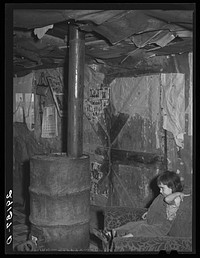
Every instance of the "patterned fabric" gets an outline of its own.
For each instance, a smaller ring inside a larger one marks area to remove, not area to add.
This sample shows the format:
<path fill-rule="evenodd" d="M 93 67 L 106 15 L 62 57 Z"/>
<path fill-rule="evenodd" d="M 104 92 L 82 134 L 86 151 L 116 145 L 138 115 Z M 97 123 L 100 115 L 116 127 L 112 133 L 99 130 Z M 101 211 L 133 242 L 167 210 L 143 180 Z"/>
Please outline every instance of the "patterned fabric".
<path fill-rule="evenodd" d="M 121 225 L 114 228 L 117 230 L 117 235 L 124 235 L 124 233 L 130 233 L 134 235 L 135 236 L 147 236 L 151 237 L 162 236 L 167 235 L 171 228 L 172 222 L 167 219 L 166 209 L 167 205 L 164 201 L 164 198 L 160 193 L 154 200 L 153 202 L 149 208 L 147 213 L 146 220 L 142 220 L 142 215 L 144 214 L 145 210 L 142 211 L 140 208 L 134 209 L 132 209 L 132 211 L 123 209 L 119 208 L 115 209 L 112 206 L 113 219 L 112 223 L 113 222 L 117 219 L 116 223 L 114 224 L 121 224 Z M 115 210 L 118 210 L 116 211 L 120 214 L 115 214 Z M 129 213 L 126 216 L 125 212 Z M 107 229 L 107 225 L 106 223 L 106 227 Z"/>
<path fill-rule="evenodd" d="M 29 230 L 29 226 L 27 225 L 27 221 L 24 207 L 22 204 L 18 203 L 14 203 L 13 212 L 13 250 L 16 250 L 16 247 L 24 242 L 28 239 Z"/>
<path fill-rule="evenodd" d="M 118 227 L 127 223 L 127 222 L 134 221 L 142 220 L 142 215 L 148 210 L 145 208 L 135 208 L 135 209 L 127 207 L 110 207 L 105 210 L 104 229 L 109 230 Z"/>
<path fill-rule="evenodd" d="M 139 252 L 153 251 L 157 252 L 158 251 L 165 250 L 168 252 L 172 250 L 175 250 L 179 252 L 192 252 L 192 238 L 178 238 L 170 237 L 164 236 L 166 237 L 151 237 L 153 238 L 147 237 L 132 237 L 128 238 L 118 237 L 113 240 L 113 251 L 116 252 L 128 252 L 132 251 Z"/>
<path fill-rule="evenodd" d="M 170 231 L 168 235 L 170 236 L 177 237 L 192 237 L 192 196 L 186 196 L 188 197 L 184 197 L 183 201 L 181 203 L 179 208 L 177 212 L 176 218 L 174 221 Z"/>
<path fill-rule="evenodd" d="M 167 211 L 167 219 L 171 221 L 174 219 L 175 219 L 177 211 L 178 211 L 180 205 L 180 201 L 178 205 L 178 203 L 171 204 L 167 204 L 166 213 Z M 179 198 L 180 200 L 180 197 L 176 197 Z"/>
<path fill-rule="evenodd" d="M 176 215 L 176 217 L 168 234 L 168 236 L 160 237 L 131 237 L 127 238 L 121 237 L 117 237 L 113 239 L 112 245 L 110 250 L 116 252 L 141 252 L 152 251 L 158 252 L 162 250 L 169 251 L 175 250 L 178 252 L 192 252 L 192 196 L 188 197 L 184 197 L 184 199 L 181 203 Z M 118 227 L 127 223 L 131 221 L 136 221 L 141 220 L 143 215 L 147 209 L 143 208 L 114 207 L 106 208 L 104 222 L 104 228 L 109 230 Z M 151 218 L 152 220 L 155 218 Z"/>

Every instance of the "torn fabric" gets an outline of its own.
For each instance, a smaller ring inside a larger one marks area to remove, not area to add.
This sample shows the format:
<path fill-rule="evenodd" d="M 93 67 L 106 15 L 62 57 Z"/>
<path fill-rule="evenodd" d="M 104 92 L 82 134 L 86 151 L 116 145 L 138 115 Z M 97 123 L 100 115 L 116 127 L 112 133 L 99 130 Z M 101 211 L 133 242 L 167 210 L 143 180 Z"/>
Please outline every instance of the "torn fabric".
<path fill-rule="evenodd" d="M 49 29 L 52 29 L 54 25 L 52 25 L 54 24 L 50 25 L 40 28 L 35 28 L 34 30 L 34 34 L 37 35 L 38 39 L 41 39 Z"/>
<path fill-rule="evenodd" d="M 17 77 L 13 78 L 13 122 L 26 122 L 27 126 L 29 130 L 33 130 L 32 125 L 33 127 L 34 121 L 34 101 L 33 86 L 34 74 L 33 72 L 23 77 Z"/>
<path fill-rule="evenodd" d="M 161 84 L 162 88 L 161 95 L 161 105 L 163 116 L 163 127 L 164 129 L 173 133 L 175 141 L 178 146 L 182 148 L 184 147 L 185 120 L 185 75 L 180 73 L 172 73 L 170 74 L 161 74 Z"/>
<path fill-rule="evenodd" d="M 190 74 L 189 89 L 189 103 L 187 108 L 185 112 L 186 112 L 187 115 L 188 113 L 188 135 L 191 136 L 192 136 L 192 132 L 193 130 L 192 126 L 193 122 L 193 68 L 192 70 L 193 64 L 193 53 L 189 53 L 188 55 L 189 63 Z"/>

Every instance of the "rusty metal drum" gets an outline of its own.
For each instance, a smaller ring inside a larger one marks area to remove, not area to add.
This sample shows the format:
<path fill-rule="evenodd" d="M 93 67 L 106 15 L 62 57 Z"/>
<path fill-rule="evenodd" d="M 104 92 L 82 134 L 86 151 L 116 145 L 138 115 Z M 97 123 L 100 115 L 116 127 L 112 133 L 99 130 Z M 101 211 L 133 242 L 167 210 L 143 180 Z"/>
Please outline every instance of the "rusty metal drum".
<path fill-rule="evenodd" d="M 70 250 L 87 250 L 89 247 L 89 233 L 90 211 L 90 183 L 89 160 L 89 156 L 83 156 L 79 158 L 73 158 L 69 157 L 64 153 L 56 153 L 48 155 L 37 155 L 32 157 L 30 161 L 30 185 L 29 189 L 30 195 L 30 214 L 29 219 L 31 223 L 31 238 L 38 240 L 39 249 L 53 250 L 57 251 Z"/>

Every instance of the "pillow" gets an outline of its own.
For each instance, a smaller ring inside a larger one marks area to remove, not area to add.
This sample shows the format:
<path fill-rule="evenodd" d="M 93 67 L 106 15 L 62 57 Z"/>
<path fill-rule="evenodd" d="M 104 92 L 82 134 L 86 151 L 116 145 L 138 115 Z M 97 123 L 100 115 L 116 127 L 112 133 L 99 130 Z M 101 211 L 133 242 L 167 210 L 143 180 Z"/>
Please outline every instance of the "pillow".
<path fill-rule="evenodd" d="M 169 236 L 178 237 L 191 237 L 192 235 L 192 195 L 190 196 L 185 196 L 182 202 L 181 203 L 175 219 L 170 230 L 168 234 Z"/>

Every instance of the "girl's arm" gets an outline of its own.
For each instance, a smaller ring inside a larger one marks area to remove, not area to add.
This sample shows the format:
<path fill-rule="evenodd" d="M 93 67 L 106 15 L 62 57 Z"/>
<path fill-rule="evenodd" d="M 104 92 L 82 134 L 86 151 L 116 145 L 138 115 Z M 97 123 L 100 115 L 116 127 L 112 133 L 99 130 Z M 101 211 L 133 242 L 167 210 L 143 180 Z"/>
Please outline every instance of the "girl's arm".
<path fill-rule="evenodd" d="M 183 200 L 184 195 L 185 197 L 184 193 L 180 192 L 177 192 L 173 193 L 169 195 L 164 198 L 164 201 L 169 204 L 173 203 L 176 198 L 179 197 L 180 197 L 181 200 Z"/>

